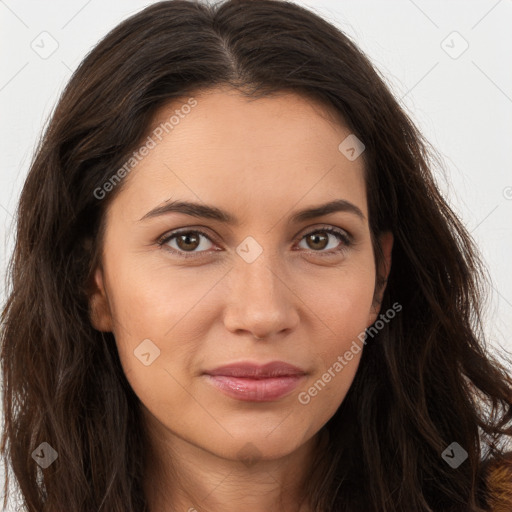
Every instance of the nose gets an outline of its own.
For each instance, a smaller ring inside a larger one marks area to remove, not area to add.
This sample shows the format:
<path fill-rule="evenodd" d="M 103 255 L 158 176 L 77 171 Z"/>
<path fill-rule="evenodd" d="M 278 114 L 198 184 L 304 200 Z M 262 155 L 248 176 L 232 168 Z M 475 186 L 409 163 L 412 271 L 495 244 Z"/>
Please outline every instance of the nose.
<path fill-rule="evenodd" d="M 297 307 L 299 299 L 293 292 L 289 276 L 281 267 L 270 262 L 264 251 L 255 261 L 249 263 L 241 259 L 230 272 L 228 278 L 228 297 L 224 314 L 224 323 L 227 330 L 238 335 L 248 333 L 252 336 L 259 339 L 272 339 L 279 335 L 293 331 L 299 323 L 299 314 Z"/>

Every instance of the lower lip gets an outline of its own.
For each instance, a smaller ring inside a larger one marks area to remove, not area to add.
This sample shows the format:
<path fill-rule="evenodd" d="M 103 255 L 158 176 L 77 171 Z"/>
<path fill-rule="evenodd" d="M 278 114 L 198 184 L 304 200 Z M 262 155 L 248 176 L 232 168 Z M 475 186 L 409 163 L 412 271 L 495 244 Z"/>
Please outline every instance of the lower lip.
<path fill-rule="evenodd" d="M 274 401 L 285 396 L 295 389 L 305 376 L 303 375 L 294 375 L 268 378 L 258 379 L 216 375 L 206 375 L 208 381 L 226 395 L 239 400 L 258 402 Z"/>

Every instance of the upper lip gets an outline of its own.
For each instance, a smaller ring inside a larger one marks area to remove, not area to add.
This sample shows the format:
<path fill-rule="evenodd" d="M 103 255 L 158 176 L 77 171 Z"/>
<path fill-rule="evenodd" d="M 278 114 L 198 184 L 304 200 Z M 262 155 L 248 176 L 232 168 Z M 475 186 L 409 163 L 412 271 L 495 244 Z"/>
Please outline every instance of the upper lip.
<path fill-rule="evenodd" d="M 288 376 L 294 376 L 303 375 L 307 372 L 298 367 L 282 361 L 273 361 L 265 364 L 260 364 L 248 362 L 244 362 L 234 363 L 218 367 L 212 370 L 205 371 L 206 374 L 214 376 L 226 376 L 252 378 L 266 378 Z"/>

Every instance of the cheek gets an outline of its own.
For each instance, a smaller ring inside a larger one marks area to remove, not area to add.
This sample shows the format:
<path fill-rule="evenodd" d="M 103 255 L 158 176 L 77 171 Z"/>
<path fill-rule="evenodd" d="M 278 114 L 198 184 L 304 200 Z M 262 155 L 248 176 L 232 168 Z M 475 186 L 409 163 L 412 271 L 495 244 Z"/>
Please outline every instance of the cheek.
<path fill-rule="evenodd" d="M 311 292 L 305 302 L 310 304 L 316 315 L 316 327 L 311 330 L 316 334 L 312 351 L 317 363 L 317 371 L 307 384 L 307 389 L 303 389 L 305 396 L 301 403 L 314 402 L 320 416 L 327 419 L 333 414 L 342 401 L 351 385 L 357 371 L 364 346 L 363 342 L 366 328 L 371 324 L 375 276 L 373 260 L 369 258 L 364 265 L 350 271 L 340 273 L 337 279 L 331 279 L 322 286 L 310 287 Z"/>
<path fill-rule="evenodd" d="M 333 336 L 338 342 L 331 341 L 324 347 L 326 351 L 342 348 L 347 341 L 356 337 L 371 323 L 373 301 L 375 286 L 375 274 L 374 263 L 372 257 L 367 257 L 350 266 L 340 268 L 337 272 L 309 274 L 304 280 L 302 286 L 304 301 L 317 317 L 319 325 L 323 327 L 327 339 L 333 340 Z"/>
<path fill-rule="evenodd" d="M 201 311 L 202 303 L 206 301 L 209 292 L 219 278 L 218 272 L 184 267 L 174 267 L 160 263 L 151 266 L 151 257 L 148 257 L 149 263 L 133 263 L 129 261 L 121 262 L 111 272 L 112 280 L 113 312 L 122 329 L 124 325 L 132 338 L 154 337 L 158 339 L 171 338 L 176 331 L 182 331 L 184 327 L 190 326 L 190 316 L 196 316 L 195 310 Z"/>
<path fill-rule="evenodd" d="M 152 258 L 147 256 L 148 264 L 135 258 L 119 258 L 106 267 L 117 347 L 123 370 L 131 386 L 143 403 L 154 410 L 168 410 L 173 407 L 181 408 L 190 402 L 191 376 L 197 369 L 196 358 L 215 318 L 211 290 L 224 272 L 211 268 L 173 267 L 159 262 L 152 265 Z"/>
<path fill-rule="evenodd" d="M 352 384 L 358 369 L 364 347 L 364 335 L 367 325 L 373 292 L 373 288 L 369 286 L 366 292 L 361 288 L 357 287 L 353 289 L 348 287 L 333 296 L 331 301 L 317 302 L 322 319 L 319 323 L 317 332 L 324 334 L 314 338 L 315 346 L 312 352 L 312 357 L 315 361 L 315 371 L 298 393 L 297 401 L 304 409 L 303 415 L 313 419 L 311 431 L 321 428 L 335 413 L 345 398 Z"/>

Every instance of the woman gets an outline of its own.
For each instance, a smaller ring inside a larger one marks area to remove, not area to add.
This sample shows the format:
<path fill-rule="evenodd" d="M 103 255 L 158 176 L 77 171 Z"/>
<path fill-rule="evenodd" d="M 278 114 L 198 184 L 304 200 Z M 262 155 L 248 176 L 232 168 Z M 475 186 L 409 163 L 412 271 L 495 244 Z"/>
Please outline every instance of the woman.
<path fill-rule="evenodd" d="M 486 352 L 479 314 L 483 294 L 482 265 L 469 234 L 441 196 L 432 177 L 429 148 L 364 55 L 341 31 L 302 7 L 281 1 L 229 0 L 214 6 L 185 1 L 157 2 L 119 25 L 81 63 L 61 98 L 29 172 L 19 203 L 17 240 L 11 268 L 11 290 L 3 313 L 2 354 L 5 423 L 2 449 L 28 511 L 220 511 L 417 512 L 510 510 L 512 462 L 507 445 L 512 435 L 512 380 L 505 365 Z"/>

